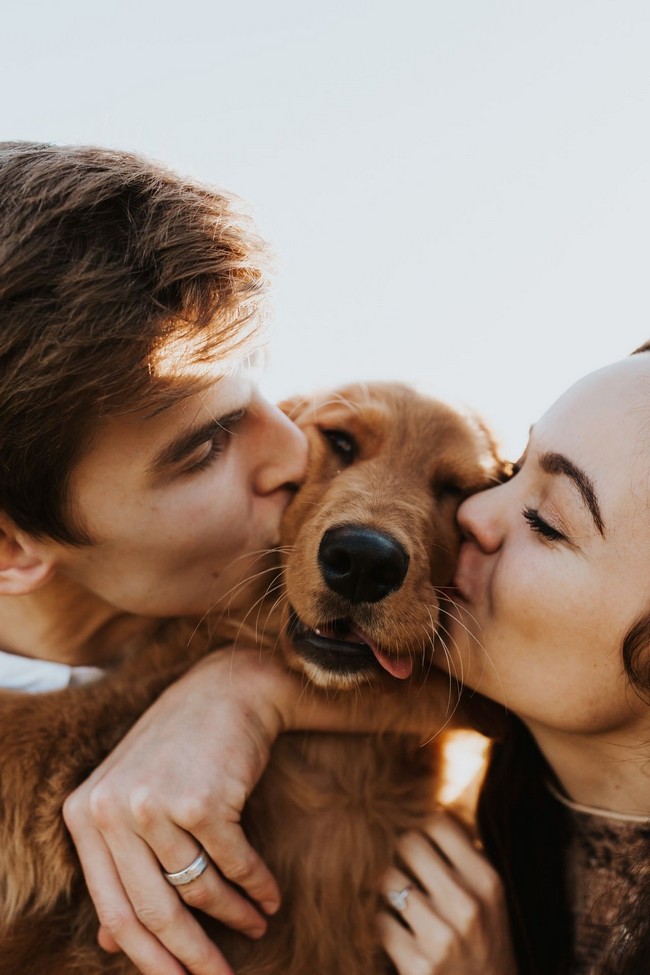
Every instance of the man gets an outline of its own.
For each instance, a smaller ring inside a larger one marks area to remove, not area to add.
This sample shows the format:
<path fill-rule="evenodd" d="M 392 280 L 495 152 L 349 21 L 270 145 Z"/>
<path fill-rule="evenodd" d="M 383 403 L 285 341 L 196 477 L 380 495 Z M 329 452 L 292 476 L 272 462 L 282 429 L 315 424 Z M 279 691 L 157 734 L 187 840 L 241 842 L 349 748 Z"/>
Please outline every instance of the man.
<path fill-rule="evenodd" d="M 264 290 L 260 245 L 226 196 L 188 182 L 133 155 L 109 150 L 0 143 L 0 688 L 48 689 L 95 678 L 129 646 L 147 638 L 163 616 L 205 613 L 238 592 L 239 584 L 277 541 L 280 517 L 307 459 L 303 435 L 256 391 L 254 361 Z M 245 838 L 239 824 L 244 803 L 266 766 L 273 741 L 285 728 L 365 730 L 373 727 L 372 694 L 333 702 L 315 692 L 307 701 L 300 682 L 251 651 L 212 653 L 165 692 L 84 785 L 69 798 L 64 810 L 100 920 L 100 943 L 109 950 L 124 949 L 144 975 L 231 975 L 231 970 L 185 905 L 201 909 L 254 938 L 265 933 L 264 916 L 279 907 L 278 885 Z"/>
<path fill-rule="evenodd" d="M 193 184 L 131 154 L 103 149 L 0 143 L 0 404 L 0 686 L 24 690 L 53 688 L 95 677 L 120 654 L 125 642 L 146 636 L 163 616 L 204 613 L 231 594 L 264 552 L 277 543 L 280 516 L 305 465 L 304 436 L 256 391 L 254 362 L 265 289 L 262 246 L 226 195 Z M 225 905 L 224 920 L 254 936 L 263 933 L 265 921 L 251 903 L 226 886 L 211 864 L 202 881 L 206 910 L 216 898 Z M 189 913 L 177 910 L 173 932 L 192 945 L 193 957 L 178 955 L 196 973 L 229 970 Z M 132 954 L 144 972 L 181 971 L 163 944 L 167 935 L 143 937 L 144 926 Z M 165 870 L 177 871 L 196 856 L 196 844 L 187 833 L 159 860 Z M 277 889 L 264 867 L 255 865 L 251 894 L 265 897 L 269 910 L 277 903 Z M 96 848 L 84 866 L 100 907 L 106 873 Z M 146 891 L 142 903 L 105 904 L 105 921 L 131 910 L 130 919 L 151 902 Z M 161 881 L 168 912 L 181 903 L 173 888 Z M 76 835 L 82 854 L 89 832 Z"/>

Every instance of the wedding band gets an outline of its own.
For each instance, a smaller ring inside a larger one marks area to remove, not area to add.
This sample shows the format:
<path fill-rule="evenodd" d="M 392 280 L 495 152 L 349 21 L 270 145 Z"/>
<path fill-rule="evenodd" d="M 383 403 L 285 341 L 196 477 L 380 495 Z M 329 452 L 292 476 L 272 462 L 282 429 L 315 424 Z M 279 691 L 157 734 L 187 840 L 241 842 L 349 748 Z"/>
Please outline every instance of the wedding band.
<path fill-rule="evenodd" d="M 395 909 L 402 912 L 406 909 L 408 896 L 413 888 L 410 884 L 398 891 L 394 890 L 388 891 L 387 896 L 390 905 Z"/>
<path fill-rule="evenodd" d="M 204 850 L 201 850 L 197 856 L 185 869 L 175 872 L 170 872 L 162 871 L 165 878 L 172 886 L 177 887 L 186 885 L 201 876 L 210 864 L 210 859 Z"/>

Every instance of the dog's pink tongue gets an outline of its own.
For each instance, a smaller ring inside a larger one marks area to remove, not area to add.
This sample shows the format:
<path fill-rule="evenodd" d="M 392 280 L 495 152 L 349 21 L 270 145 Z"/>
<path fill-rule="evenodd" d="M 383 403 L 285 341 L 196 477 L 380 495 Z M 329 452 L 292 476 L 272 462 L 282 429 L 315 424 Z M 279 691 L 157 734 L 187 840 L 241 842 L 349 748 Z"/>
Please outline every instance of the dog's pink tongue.
<path fill-rule="evenodd" d="M 381 666 L 393 676 L 399 679 L 406 679 L 412 674 L 412 661 L 407 657 L 400 657 L 396 658 L 387 656 L 377 649 L 373 648 L 374 655 Z"/>
<path fill-rule="evenodd" d="M 389 656 L 381 651 L 373 644 L 364 638 L 372 650 L 375 657 L 379 664 L 389 673 L 393 676 L 399 679 L 405 679 L 411 676 L 413 667 L 410 657 L 395 657 Z"/>

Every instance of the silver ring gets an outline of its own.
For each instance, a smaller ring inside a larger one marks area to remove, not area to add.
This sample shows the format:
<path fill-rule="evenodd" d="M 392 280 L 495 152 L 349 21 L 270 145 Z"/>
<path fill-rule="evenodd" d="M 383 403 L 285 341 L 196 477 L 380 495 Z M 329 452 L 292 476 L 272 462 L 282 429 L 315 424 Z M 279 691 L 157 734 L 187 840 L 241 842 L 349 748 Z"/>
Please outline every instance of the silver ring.
<path fill-rule="evenodd" d="M 398 911 L 402 912 L 406 909 L 408 896 L 412 890 L 412 885 L 408 885 L 398 891 L 394 890 L 388 891 L 387 898 L 391 906 Z"/>
<path fill-rule="evenodd" d="M 185 869 L 175 872 L 170 872 L 162 871 L 164 877 L 172 886 L 177 887 L 186 885 L 201 876 L 210 864 L 210 859 L 202 848 L 197 856 Z"/>

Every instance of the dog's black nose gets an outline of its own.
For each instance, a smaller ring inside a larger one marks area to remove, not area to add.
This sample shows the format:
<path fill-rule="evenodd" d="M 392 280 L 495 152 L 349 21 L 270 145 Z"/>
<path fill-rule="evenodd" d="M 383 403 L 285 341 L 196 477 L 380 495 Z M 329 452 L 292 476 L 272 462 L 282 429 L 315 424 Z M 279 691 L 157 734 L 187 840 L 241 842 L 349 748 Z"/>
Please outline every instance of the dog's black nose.
<path fill-rule="evenodd" d="M 347 525 L 325 531 L 319 549 L 319 559 L 322 575 L 329 588 L 353 602 L 377 602 L 402 585 L 408 569 L 409 557 L 401 544 L 389 535 L 363 526 Z"/>

